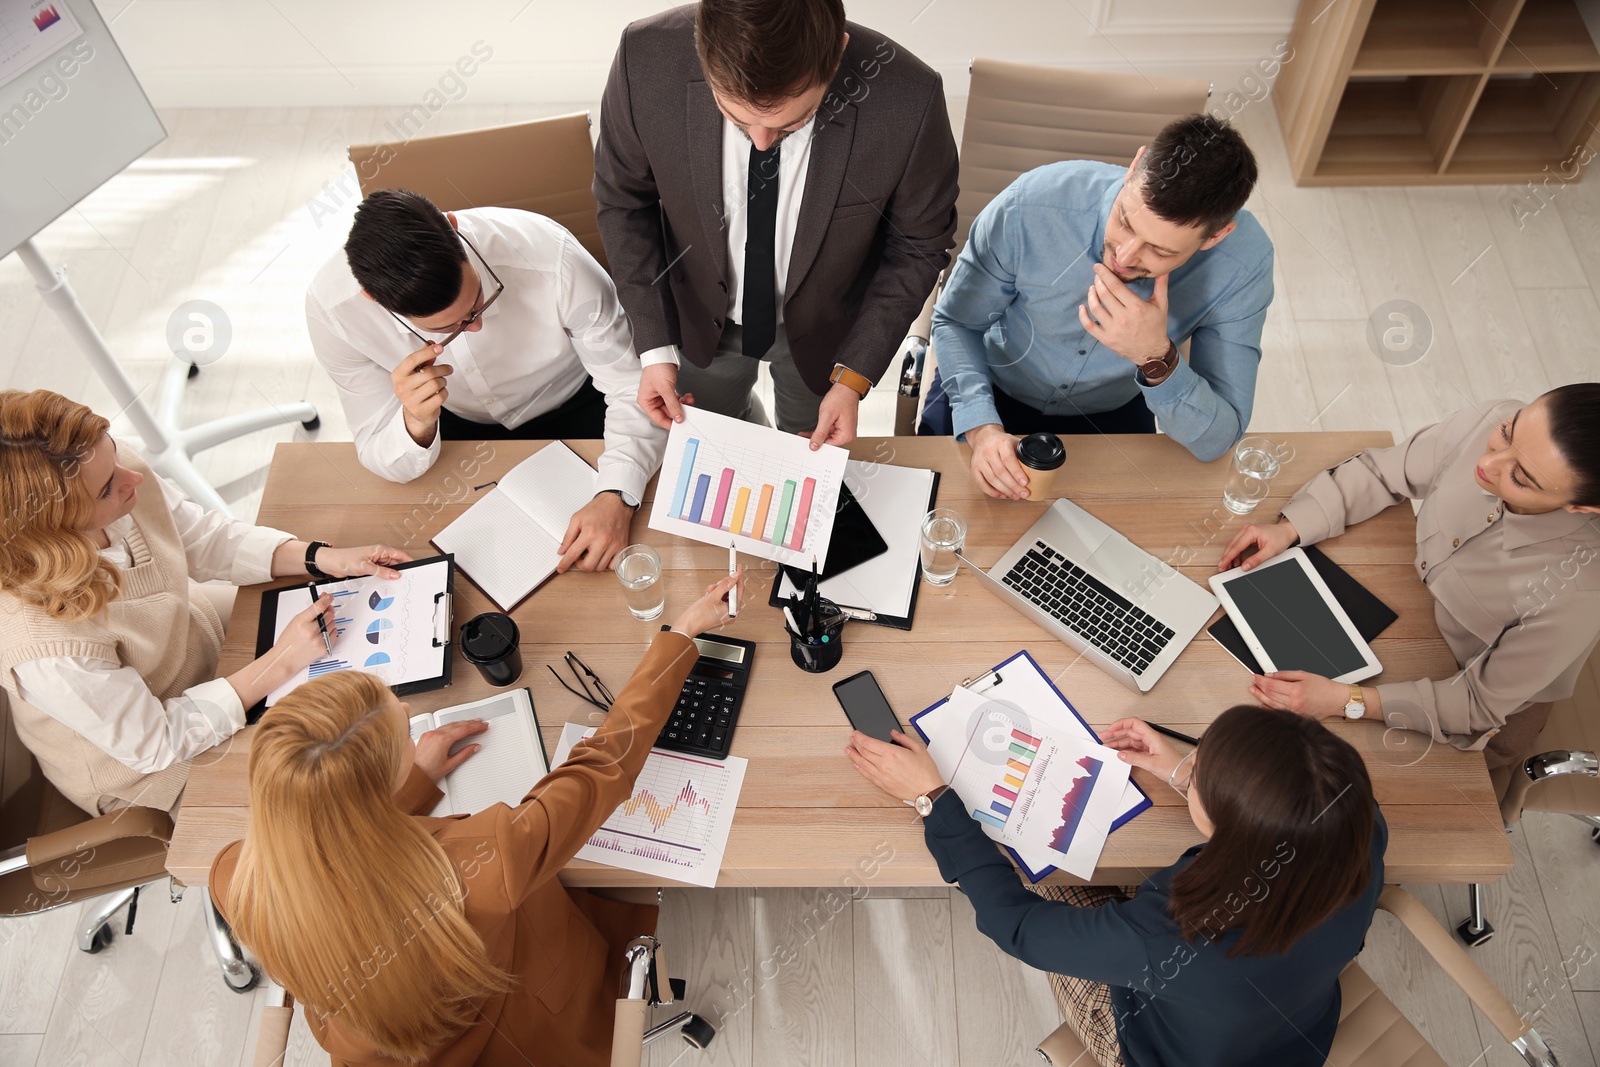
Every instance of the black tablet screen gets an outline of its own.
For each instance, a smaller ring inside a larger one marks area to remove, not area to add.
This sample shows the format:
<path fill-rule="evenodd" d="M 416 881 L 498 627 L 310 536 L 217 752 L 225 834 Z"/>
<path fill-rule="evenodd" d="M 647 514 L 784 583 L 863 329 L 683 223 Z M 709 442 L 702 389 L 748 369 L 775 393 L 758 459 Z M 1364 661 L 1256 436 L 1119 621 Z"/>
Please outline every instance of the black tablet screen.
<path fill-rule="evenodd" d="M 1291 561 L 1247 572 L 1226 582 L 1229 594 L 1276 670 L 1302 670 L 1333 678 L 1363 667 L 1366 661 L 1301 566 Z"/>

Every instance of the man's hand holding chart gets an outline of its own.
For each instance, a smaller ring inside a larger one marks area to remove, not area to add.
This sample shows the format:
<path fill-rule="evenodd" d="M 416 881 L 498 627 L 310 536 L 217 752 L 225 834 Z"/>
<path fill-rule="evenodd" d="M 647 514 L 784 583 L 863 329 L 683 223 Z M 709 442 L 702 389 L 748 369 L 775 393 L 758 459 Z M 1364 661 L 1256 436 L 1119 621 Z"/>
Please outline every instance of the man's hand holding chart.
<path fill-rule="evenodd" d="M 732 541 L 740 552 L 808 570 L 814 556 L 820 569 L 825 567 L 838 495 L 849 453 L 843 448 L 826 445 L 813 453 L 806 438 L 685 406 L 683 422 L 672 424 L 649 527 L 724 548 Z"/>

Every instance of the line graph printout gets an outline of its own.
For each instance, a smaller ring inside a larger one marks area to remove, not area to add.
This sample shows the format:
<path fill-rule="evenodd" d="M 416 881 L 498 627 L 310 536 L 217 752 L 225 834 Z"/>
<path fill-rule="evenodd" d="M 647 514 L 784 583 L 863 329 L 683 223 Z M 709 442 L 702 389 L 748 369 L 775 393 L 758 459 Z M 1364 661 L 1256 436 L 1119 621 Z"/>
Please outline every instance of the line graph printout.
<path fill-rule="evenodd" d="M 0 86 L 20 76 L 80 36 L 83 31 L 65 0 L 0 0 Z"/>
<path fill-rule="evenodd" d="M 685 406 L 683 422 L 672 424 L 649 527 L 724 548 L 732 541 L 740 552 L 807 569 L 814 554 L 820 568 L 825 568 L 838 496 L 848 458 L 847 450 L 828 444 L 813 453 L 806 438 Z"/>
<path fill-rule="evenodd" d="M 577 854 L 579 858 L 676 881 L 708 887 L 715 887 L 748 762 L 739 756 L 715 760 L 652 749 L 629 798 L 620 805 Z M 595 733 L 595 728 L 567 722 L 555 749 L 554 767 L 564 763 L 575 744 Z"/>

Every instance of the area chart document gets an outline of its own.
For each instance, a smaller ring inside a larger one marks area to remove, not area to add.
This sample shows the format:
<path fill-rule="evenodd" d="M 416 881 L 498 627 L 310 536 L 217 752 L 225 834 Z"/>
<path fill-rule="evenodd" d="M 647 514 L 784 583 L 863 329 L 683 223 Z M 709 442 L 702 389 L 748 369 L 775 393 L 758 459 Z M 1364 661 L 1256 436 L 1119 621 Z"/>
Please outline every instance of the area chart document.
<path fill-rule="evenodd" d="M 846 449 L 826 444 L 813 453 L 806 438 L 686 406 L 683 421 L 672 425 L 648 527 L 724 548 L 733 542 L 742 553 L 809 570 L 814 556 L 820 569 L 825 566 L 839 491 L 848 458 Z"/>
<path fill-rule="evenodd" d="M 652 749 L 630 797 L 620 805 L 577 854 L 579 858 L 627 870 L 710 888 L 715 887 L 747 765 L 746 759 L 732 756 L 719 760 Z M 554 766 L 564 763 L 576 743 L 594 734 L 595 728 L 567 722 L 557 744 Z"/>

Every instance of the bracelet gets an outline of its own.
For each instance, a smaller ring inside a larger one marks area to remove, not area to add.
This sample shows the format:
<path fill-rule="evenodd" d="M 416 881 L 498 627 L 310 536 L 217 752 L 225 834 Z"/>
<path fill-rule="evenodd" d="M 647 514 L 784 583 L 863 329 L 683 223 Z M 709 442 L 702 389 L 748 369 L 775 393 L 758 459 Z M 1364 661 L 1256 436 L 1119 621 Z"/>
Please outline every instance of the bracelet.
<path fill-rule="evenodd" d="M 320 580 L 331 580 L 332 576 L 318 568 L 315 562 L 315 556 L 320 549 L 331 547 L 327 542 L 313 540 L 309 544 L 306 552 L 304 564 L 307 572 L 311 577 Z"/>

